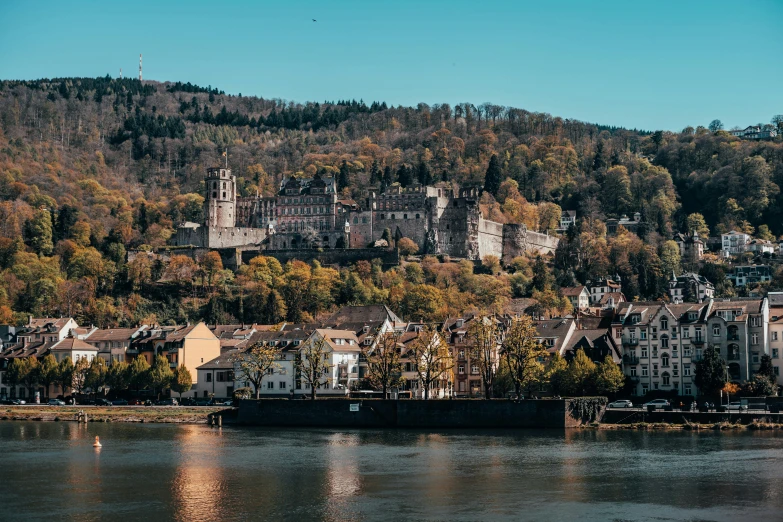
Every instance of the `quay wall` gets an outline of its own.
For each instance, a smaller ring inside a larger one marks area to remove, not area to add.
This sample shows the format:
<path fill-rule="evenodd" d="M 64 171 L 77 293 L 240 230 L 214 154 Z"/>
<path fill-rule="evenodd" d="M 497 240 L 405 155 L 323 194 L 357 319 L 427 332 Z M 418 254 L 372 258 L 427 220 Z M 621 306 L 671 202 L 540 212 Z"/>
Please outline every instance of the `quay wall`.
<path fill-rule="evenodd" d="M 438 400 L 422 401 L 418 400 L 346 399 L 290 400 L 282 399 L 240 400 L 237 420 L 239 424 L 261 426 L 280 426 L 374 428 L 555 428 L 577 427 L 583 423 L 571 414 L 567 399 L 561 400 L 523 400 L 518 402 L 502 400 Z"/>
<path fill-rule="evenodd" d="M 728 413 L 706 412 L 658 411 L 651 413 L 644 411 L 625 411 L 621 409 L 606 409 L 601 420 L 601 424 L 609 424 L 622 425 L 646 422 L 651 423 L 685 424 L 689 423 L 712 424 L 723 422 L 746 425 L 756 421 L 770 423 L 783 423 L 783 414 L 763 412 Z"/>

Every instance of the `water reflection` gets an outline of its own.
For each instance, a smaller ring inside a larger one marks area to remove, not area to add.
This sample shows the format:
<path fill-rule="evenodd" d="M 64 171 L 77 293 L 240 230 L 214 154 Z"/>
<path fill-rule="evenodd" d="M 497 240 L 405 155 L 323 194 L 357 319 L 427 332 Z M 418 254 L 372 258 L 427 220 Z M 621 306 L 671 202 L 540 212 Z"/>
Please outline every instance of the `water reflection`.
<path fill-rule="evenodd" d="M 211 428 L 196 426 L 0 422 L 0 437 L 4 446 L 0 461 L 4 477 L 2 520 L 59 519 L 85 520 L 126 519 L 227 520 L 456 520 L 649 519 L 694 520 L 779 519 L 783 501 L 778 485 L 783 477 L 781 435 L 774 433 L 696 433 L 563 431 L 447 431 L 432 433 L 417 431 L 353 431 Z M 98 453 L 91 444 L 97 434 L 105 445 Z"/>

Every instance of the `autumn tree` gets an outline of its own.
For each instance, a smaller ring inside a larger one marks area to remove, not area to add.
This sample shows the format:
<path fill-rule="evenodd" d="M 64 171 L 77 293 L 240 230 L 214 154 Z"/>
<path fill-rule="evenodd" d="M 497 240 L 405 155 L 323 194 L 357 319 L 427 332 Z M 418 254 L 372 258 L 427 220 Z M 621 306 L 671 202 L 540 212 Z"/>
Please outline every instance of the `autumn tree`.
<path fill-rule="evenodd" d="M 406 357 L 411 360 L 424 390 L 424 399 L 429 400 L 430 390 L 439 383 L 451 382 L 451 378 L 454 362 L 450 347 L 435 328 L 426 325 L 410 344 Z"/>
<path fill-rule="evenodd" d="M 91 361 L 85 377 L 85 387 L 90 389 L 92 392 L 97 394 L 100 391 L 104 391 L 108 383 L 108 368 L 105 360 L 101 357 L 96 357 Z"/>
<path fill-rule="evenodd" d="M 54 356 L 50 352 L 42 359 L 39 374 L 39 381 L 43 388 L 47 398 L 49 397 L 50 387 L 55 384 L 58 378 L 58 364 Z"/>
<path fill-rule="evenodd" d="M 73 381 L 75 368 L 72 359 L 66 355 L 58 365 L 55 384 L 59 386 L 63 394 L 65 394 L 66 390 L 73 387 Z"/>
<path fill-rule="evenodd" d="M 73 366 L 72 383 L 70 386 L 76 394 L 82 394 L 87 385 L 87 373 L 90 367 L 90 363 L 86 357 L 80 357 Z"/>
<path fill-rule="evenodd" d="M 247 348 L 236 352 L 230 358 L 237 370 L 238 379 L 251 382 L 253 385 L 256 399 L 260 399 L 260 392 L 264 376 L 274 373 L 275 370 L 279 369 L 279 362 L 280 352 L 279 348 L 269 345 L 265 342 L 259 341 Z"/>
<path fill-rule="evenodd" d="M 565 374 L 565 388 L 570 395 L 579 396 L 584 396 L 594 392 L 595 384 L 596 365 L 587 355 L 583 349 L 577 349 L 574 357 L 568 365 Z"/>
<path fill-rule="evenodd" d="M 617 363 L 615 363 L 611 355 L 608 353 L 604 360 L 596 366 L 594 381 L 597 393 L 604 395 L 611 395 L 619 391 L 625 383 L 625 376 Z"/>
<path fill-rule="evenodd" d="M 401 255 L 406 256 L 406 257 L 417 253 L 419 249 L 418 245 L 411 239 L 406 237 L 402 237 L 397 243 L 397 247 L 399 250 Z"/>
<path fill-rule="evenodd" d="M 113 392 L 117 392 L 125 390 L 130 386 L 130 365 L 124 361 L 115 361 L 108 367 L 106 381 L 108 386 Z"/>
<path fill-rule="evenodd" d="M 149 383 L 159 398 L 162 391 L 169 386 L 174 375 L 170 367 L 169 361 L 164 355 L 159 355 L 155 357 L 154 363 L 148 372 Z"/>
<path fill-rule="evenodd" d="M 31 219 L 27 221 L 25 228 L 25 236 L 30 247 L 37 253 L 41 255 L 50 255 L 53 249 L 53 240 L 52 219 L 50 211 L 43 209 L 39 209 Z"/>
<path fill-rule="evenodd" d="M 517 397 L 521 397 L 523 389 L 528 389 L 539 380 L 544 368 L 543 362 L 548 354 L 547 349 L 536 339 L 538 334 L 531 317 L 525 315 L 513 321 L 503 340 L 501 347 L 502 361 L 507 367 L 514 386 Z"/>
<path fill-rule="evenodd" d="M 137 395 L 140 390 L 145 388 L 150 385 L 150 374 L 149 376 L 150 366 L 146 358 L 140 354 L 130 363 L 129 374 L 130 378 L 129 379 L 130 384 L 135 388 Z"/>
<path fill-rule="evenodd" d="M 367 373 L 366 378 L 373 388 L 382 390 L 383 398 L 387 398 L 387 393 L 389 389 L 400 385 L 402 381 L 401 377 L 402 373 L 401 350 L 398 332 L 390 331 L 379 335 L 372 346 L 362 348 L 367 362 Z"/>
<path fill-rule="evenodd" d="M 170 384 L 172 390 L 178 393 L 180 398 L 182 397 L 182 393 L 189 391 L 193 385 L 193 379 L 189 370 L 183 364 L 174 370 L 174 374 Z"/>

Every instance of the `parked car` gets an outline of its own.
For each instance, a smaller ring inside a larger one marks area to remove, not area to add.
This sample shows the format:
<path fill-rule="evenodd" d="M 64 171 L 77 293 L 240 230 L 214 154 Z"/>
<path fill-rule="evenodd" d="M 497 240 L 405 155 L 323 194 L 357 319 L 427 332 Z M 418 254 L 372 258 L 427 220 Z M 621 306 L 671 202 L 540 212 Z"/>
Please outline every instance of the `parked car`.
<path fill-rule="evenodd" d="M 11 399 L 10 403 L 13 405 L 25 405 L 26 403 L 26 401 L 21 399 Z"/>
<path fill-rule="evenodd" d="M 661 409 L 669 407 L 670 405 L 669 401 L 665 399 L 657 399 L 644 403 L 643 408 L 647 409 L 651 407 L 657 409 Z"/>
<path fill-rule="evenodd" d="M 729 412 L 730 411 L 747 411 L 749 406 L 745 405 L 744 405 L 740 402 L 731 402 L 728 407 Z"/>
<path fill-rule="evenodd" d="M 114 399 L 116 400 L 111 401 L 111 405 L 114 406 L 122 406 L 127 405 L 129 404 L 127 400 L 123 399 Z"/>
<path fill-rule="evenodd" d="M 111 406 L 112 402 L 106 399 L 102 398 L 99 398 L 95 400 L 95 405 L 100 406 Z"/>
<path fill-rule="evenodd" d="M 178 406 L 178 402 L 176 398 L 166 398 L 168 399 L 163 399 L 157 402 L 156 404 L 160 406 Z"/>
<path fill-rule="evenodd" d="M 198 399 L 195 401 L 195 405 L 198 406 L 209 406 L 211 401 L 209 399 L 203 398 L 205 399 Z"/>
<path fill-rule="evenodd" d="M 180 400 L 180 405 L 185 406 L 194 406 L 196 403 L 195 399 L 186 397 L 181 399 Z"/>
<path fill-rule="evenodd" d="M 48 405 L 53 406 L 64 406 L 66 403 L 64 401 L 57 399 L 51 399 L 48 401 Z"/>
<path fill-rule="evenodd" d="M 633 403 L 629 400 L 618 400 L 607 404 L 608 408 L 633 408 Z"/>
<path fill-rule="evenodd" d="M 213 399 L 211 402 L 211 405 L 220 406 L 230 406 L 234 405 L 232 400 L 222 400 L 218 399 L 218 400 Z"/>

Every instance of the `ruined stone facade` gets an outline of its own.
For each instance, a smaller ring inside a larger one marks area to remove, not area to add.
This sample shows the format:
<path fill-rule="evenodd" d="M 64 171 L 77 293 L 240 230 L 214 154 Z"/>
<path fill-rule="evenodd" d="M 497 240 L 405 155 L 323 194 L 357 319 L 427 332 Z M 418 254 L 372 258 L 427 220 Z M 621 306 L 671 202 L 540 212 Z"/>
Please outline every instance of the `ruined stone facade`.
<path fill-rule="evenodd" d="M 288 178 L 281 183 L 279 193 L 274 197 L 236 197 L 235 182 L 228 169 L 209 169 L 206 180 L 205 225 L 186 223 L 178 230 L 175 244 L 214 248 L 240 247 L 254 244 L 273 250 L 302 249 L 368 248 L 387 234 L 395 241 L 407 236 L 417 244 L 421 254 L 443 255 L 474 260 L 493 255 L 506 261 L 527 252 L 552 253 L 557 246 L 558 238 L 527 230 L 523 225 L 498 223 L 482 218 L 479 206 L 481 189 L 476 187 L 460 187 L 445 183 L 428 186 L 415 185 L 405 188 L 396 183 L 382 190 L 376 187 L 367 188 L 359 202 L 339 197 L 334 178 L 316 176 L 312 178 Z"/>

